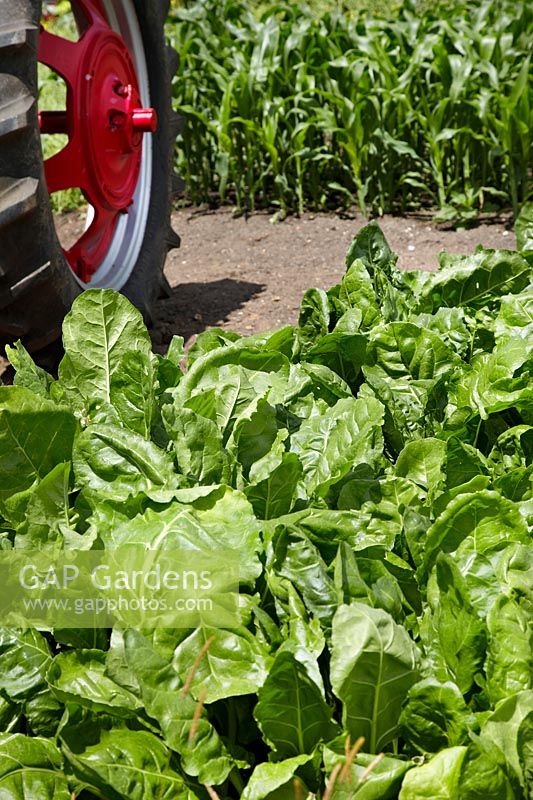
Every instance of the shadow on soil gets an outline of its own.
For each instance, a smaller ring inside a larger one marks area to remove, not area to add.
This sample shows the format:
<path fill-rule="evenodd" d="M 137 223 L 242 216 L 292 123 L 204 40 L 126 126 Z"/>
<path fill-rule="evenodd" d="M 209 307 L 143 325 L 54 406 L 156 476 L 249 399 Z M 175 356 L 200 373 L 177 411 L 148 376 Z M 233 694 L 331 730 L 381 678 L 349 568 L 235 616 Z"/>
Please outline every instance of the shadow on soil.
<path fill-rule="evenodd" d="M 237 310 L 266 289 L 264 284 L 255 283 L 227 278 L 207 283 L 191 283 L 181 284 L 173 288 L 170 296 L 158 301 L 156 307 L 156 316 L 151 334 L 155 352 L 165 353 L 173 335 L 180 335 L 184 337 L 185 342 L 205 329 L 219 325 L 225 321 L 230 313 Z M 47 348 L 34 356 L 38 364 L 56 376 L 58 365 L 63 353 L 60 339 Z M 13 383 L 14 374 L 13 367 L 0 364 L 0 385 Z M 2 348 L 0 356 L 5 355 Z"/>
<path fill-rule="evenodd" d="M 154 328 L 151 332 L 156 351 L 164 352 L 173 335 L 182 335 L 186 341 L 208 328 L 219 325 L 225 321 L 230 313 L 240 308 L 265 290 L 266 285 L 226 278 L 207 283 L 188 283 L 174 286 L 170 297 L 160 300 L 157 304 Z"/>

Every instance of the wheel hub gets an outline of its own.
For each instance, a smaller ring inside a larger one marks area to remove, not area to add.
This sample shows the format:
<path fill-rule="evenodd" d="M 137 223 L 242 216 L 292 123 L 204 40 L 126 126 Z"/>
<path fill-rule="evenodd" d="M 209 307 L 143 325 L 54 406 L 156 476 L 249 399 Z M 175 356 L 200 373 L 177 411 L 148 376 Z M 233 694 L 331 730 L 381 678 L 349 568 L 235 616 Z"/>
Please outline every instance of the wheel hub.
<path fill-rule="evenodd" d="M 157 130 L 157 115 L 153 108 L 143 108 L 135 67 L 125 40 L 109 26 L 98 0 L 80 0 L 75 6 L 87 22 L 78 42 L 73 42 L 41 30 L 39 45 L 39 60 L 61 75 L 67 83 L 67 111 L 40 112 L 39 119 L 42 133 L 65 133 L 70 139 L 65 148 L 45 162 L 45 173 L 49 191 L 53 192 L 72 187 L 79 187 L 95 212 L 92 223 L 81 238 L 65 255 L 78 276 L 86 282 L 91 279 L 109 248 L 120 214 L 126 213 L 133 202 L 142 162 L 143 135 Z"/>
<path fill-rule="evenodd" d="M 84 66 L 85 80 L 84 92 L 80 92 L 79 117 L 84 111 L 88 124 L 82 128 L 83 151 L 88 154 L 87 169 L 92 189 L 100 204 L 106 204 L 113 209 L 126 211 L 132 200 L 140 166 L 142 133 L 134 134 L 133 125 L 133 102 L 140 106 L 140 99 L 133 85 L 135 78 L 133 68 L 118 36 L 112 33 L 94 37 L 94 45 L 87 54 L 86 62 Z M 122 91 L 127 85 L 129 97 L 124 97 Z"/>

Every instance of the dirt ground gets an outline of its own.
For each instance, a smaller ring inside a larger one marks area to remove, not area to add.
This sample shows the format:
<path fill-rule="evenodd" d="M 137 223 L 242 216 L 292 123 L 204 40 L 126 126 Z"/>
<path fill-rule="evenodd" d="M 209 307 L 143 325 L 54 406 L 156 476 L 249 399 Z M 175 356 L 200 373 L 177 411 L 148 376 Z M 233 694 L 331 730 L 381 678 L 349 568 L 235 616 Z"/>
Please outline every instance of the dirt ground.
<path fill-rule="evenodd" d="M 201 330 L 215 326 L 247 334 L 296 322 L 301 298 L 307 287 L 328 288 L 339 281 L 344 271 L 344 258 L 351 239 L 366 222 L 361 215 L 306 214 L 273 224 L 268 214 L 258 213 L 245 218 L 235 218 L 229 209 L 205 212 L 186 208 L 174 213 L 173 225 L 182 237 L 182 247 L 169 255 L 165 270 L 173 295 L 159 301 L 153 337 L 155 351 L 163 352 L 174 334 L 182 335 L 189 344 Z M 385 216 L 379 222 L 392 248 L 399 256 L 399 267 L 407 269 L 436 269 L 439 251 L 470 254 L 479 243 L 487 247 L 513 249 L 516 244 L 509 217 L 487 219 L 469 230 L 446 230 L 432 223 L 430 215 L 413 215 L 406 217 Z M 64 244 L 76 238 L 83 224 L 79 214 L 73 213 L 58 219 L 59 234 Z"/>
<path fill-rule="evenodd" d="M 344 271 L 344 259 L 351 239 L 367 221 L 359 215 L 306 214 L 300 218 L 293 217 L 273 225 L 268 214 L 255 214 L 246 219 L 233 217 L 231 211 L 223 209 L 213 212 L 183 210 L 175 213 L 173 223 L 182 238 L 182 247 L 170 254 L 165 271 L 173 292 L 172 297 L 161 300 L 158 306 L 154 343 L 159 351 L 164 348 L 173 334 L 183 335 L 187 341 L 206 328 L 216 326 L 247 334 L 296 322 L 301 296 L 310 287 L 328 288 L 338 282 Z M 399 256 L 399 267 L 407 269 L 436 269 L 438 262 L 438 253 L 444 249 L 454 253 L 472 253 L 478 244 L 495 248 L 515 249 L 516 243 L 508 217 L 487 221 L 469 230 L 444 230 L 433 224 L 429 215 L 404 217 L 383 217 L 380 224 L 392 248 Z"/>

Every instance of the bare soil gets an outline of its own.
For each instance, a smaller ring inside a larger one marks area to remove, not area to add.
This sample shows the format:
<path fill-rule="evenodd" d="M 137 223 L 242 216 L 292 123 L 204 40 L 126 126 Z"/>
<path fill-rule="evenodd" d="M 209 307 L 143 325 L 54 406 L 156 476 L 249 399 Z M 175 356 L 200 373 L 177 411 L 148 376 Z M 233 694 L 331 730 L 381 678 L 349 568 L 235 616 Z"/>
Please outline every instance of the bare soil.
<path fill-rule="evenodd" d="M 351 239 L 366 222 L 360 214 L 307 214 L 273 224 L 269 215 L 262 213 L 236 218 L 229 208 L 213 211 L 187 209 L 175 211 L 172 224 L 182 237 L 182 248 L 169 254 L 165 272 L 173 293 L 158 302 L 153 337 L 155 351 L 164 352 L 173 334 L 182 335 L 189 345 L 202 330 L 215 326 L 248 334 L 297 322 L 299 304 L 303 294 L 310 287 L 328 288 L 339 281 L 344 271 L 344 258 Z M 400 268 L 433 270 L 437 267 L 439 251 L 469 254 L 480 244 L 492 248 L 515 249 L 516 243 L 509 217 L 487 218 L 468 230 L 450 230 L 434 224 L 429 213 L 404 217 L 383 216 L 380 224 L 393 250 L 398 253 Z M 58 218 L 58 230 L 64 246 L 75 240 L 83 229 L 83 219 L 79 213 L 71 213 Z M 0 358 L 0 375 L 5 366 Z"/>
<path fill-rule="evenodd" d="M 215 326 L 248 334 L 297 322 L 299 305 L 303 294 L 310 287 L 329 288 L 340 280 L 344 271 L 344 259 L 352 238 L 367 221 L 360 215 L 307 214 L 273 224 L 269 215 L 260 213 L 244 218 L 235 218 L 229 209 L 213 211 L 181 210 L 174 214 L 173 224 L 182 237 L 182 247 L 170 254 L 165 271 L 173 292 L 172 297 L 159 301 L 154 336 L 155 349 L 163 351 L 173 334 L 183 335 L 187 343 L 205 328 Z M 472 253 L 479 244 L 492 248 L 515 249 L 516 242 L 509 217 L 486 220 L 470 230 L 446 230 L 432 223 L 429 214 L 405 217 L 386 216 L 379 221 L 392 249 L 399 255 L 398 266 L 404 269 L 437 269 L 439 252 Z"/>

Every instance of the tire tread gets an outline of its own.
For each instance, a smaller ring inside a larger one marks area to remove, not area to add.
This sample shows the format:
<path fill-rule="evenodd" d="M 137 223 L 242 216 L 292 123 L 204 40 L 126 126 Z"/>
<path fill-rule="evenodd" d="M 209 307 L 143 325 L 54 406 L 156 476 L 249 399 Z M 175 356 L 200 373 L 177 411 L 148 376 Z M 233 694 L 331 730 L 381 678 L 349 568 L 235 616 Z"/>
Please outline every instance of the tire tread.
<path fill-rule="evenodd" d="M 4 73 L 0 75 L 0 138 L 22 130 L 28 127 L 30 123 L 30 118 L 28 113 L 35 103 L 35 99 L 28 90 L 26 86 L 16 77 Z"/>
<path fill-rule="evenodd" d="M 36 28 L 26 19 L 20 18 L 0 23 L 0 50 L 17 47 L 21 47 L 27 44 L 29 34 Z"/>
<path fill-rule="evenodd" d="M 0 228 L 11 223 L 27 214 L 31 211 L 36 208 L 38 201 L 38 194 L 37 196 L 39 181 L 33 178 L 10 178 L 2 177 L 0 180 Z"/>

